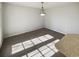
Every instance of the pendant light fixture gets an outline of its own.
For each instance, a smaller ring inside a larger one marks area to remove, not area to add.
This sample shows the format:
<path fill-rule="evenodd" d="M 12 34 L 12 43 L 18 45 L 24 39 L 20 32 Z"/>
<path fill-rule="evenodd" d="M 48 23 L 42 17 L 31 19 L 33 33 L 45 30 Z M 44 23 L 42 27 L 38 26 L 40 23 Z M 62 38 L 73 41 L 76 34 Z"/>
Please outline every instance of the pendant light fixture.
<path fill-rule="evenodd" d="M 43 7 L 44 2 L 41 2 L 42 5 L 40 14 L 41 16 L 45 16 L 46 12 L 45 14 L 44 5 Z"/>

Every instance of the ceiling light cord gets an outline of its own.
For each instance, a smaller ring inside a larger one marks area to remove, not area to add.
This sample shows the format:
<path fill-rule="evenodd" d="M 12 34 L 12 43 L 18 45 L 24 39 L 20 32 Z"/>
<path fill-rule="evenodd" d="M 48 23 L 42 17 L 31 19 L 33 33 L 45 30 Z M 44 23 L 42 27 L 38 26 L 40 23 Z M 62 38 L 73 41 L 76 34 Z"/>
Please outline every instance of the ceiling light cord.
<path fill-rule="evenodd" d="M 43 9 L 43 3 L 45 2 L 41 2 L 42 6 Z"/>

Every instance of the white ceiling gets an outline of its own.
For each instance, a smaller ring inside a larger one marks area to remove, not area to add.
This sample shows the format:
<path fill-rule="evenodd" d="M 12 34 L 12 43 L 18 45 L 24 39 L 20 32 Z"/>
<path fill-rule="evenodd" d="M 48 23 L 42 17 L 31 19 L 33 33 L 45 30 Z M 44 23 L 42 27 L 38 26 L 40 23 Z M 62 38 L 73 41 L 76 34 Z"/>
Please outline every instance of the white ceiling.
<path fill-rule="evenodd" d="M 41 8 L 41 2 L 7 2 L 5 3 L 16 5 L 23 6 L 27 6 L 35 8 Z M 78 3 L 76 2 L 44 2 L 44 6 L 46 9 L 49 8 L 53 7 L 66 5 Z"/>

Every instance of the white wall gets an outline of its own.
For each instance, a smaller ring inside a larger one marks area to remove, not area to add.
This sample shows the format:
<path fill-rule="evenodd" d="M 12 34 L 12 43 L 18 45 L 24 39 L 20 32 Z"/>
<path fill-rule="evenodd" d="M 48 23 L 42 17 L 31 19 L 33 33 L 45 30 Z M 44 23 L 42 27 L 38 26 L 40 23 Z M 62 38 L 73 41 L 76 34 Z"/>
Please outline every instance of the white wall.
<path fill-rule="evenodd" d="M 73 5 L 69 5 L 57 7 L 48 9 L 48 11 L 45 18 L 45 27 L 50 29 L 53 30 L 57 31 L 58 32 L 64 33 L 75 34 L 79 34 L 79 5 L 77 4 L 71 4 Z"/>
<path fill-rule="evenodd" d="M 23 7 L 19 6 L 18 6 L 5 4 L 3 6 L 3 33 L 4 35 L 2 36 L 7 37 L 19 34 L 31 31 L 38 29 L 43 27 L 43 21 L 40 15 L 38 14 L 40 14 L 40 10 L 36 8 L 25 7 L 21 6 Z"/>
<path fill-rule="evenodd" d="M 49 11 L 45 13 L 47 13 L 45 17 L 45 18 L 42 19 L 40 15 L 39 16 L 40 10 L 36 8 L 24 7 L 12 5 L 4 4 L 3 7 L 3 33 L 4 35 L 2 36 L 7 37 L 23 33 L 35 30 L 41 28 L 45 27 L 50 29 L 53 30 L 57 31 L 57 32 L 75 34 L 79 34 L 79 27 L 78 29 L 79 25 L 79 5 L 77 4 L 73 5 L 75 4 L 70 5 L 62 6 L 51 8 L 46 11 Z"/>
<path fill-rule="evenodd" d="M 2 14 L 1 16 L 2 12 L 2 4 L 0 2 L 0 48 L 2 44 L 2 23 L 1 25 L 2 18 Z"/>

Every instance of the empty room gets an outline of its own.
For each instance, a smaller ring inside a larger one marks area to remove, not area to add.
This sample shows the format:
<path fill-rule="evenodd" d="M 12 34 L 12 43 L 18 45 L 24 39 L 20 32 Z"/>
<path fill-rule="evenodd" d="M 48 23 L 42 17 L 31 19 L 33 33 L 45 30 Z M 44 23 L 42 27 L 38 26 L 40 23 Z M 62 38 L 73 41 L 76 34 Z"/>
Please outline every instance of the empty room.
<path fill-rule="evenodd" d="M 0 57 L 79 57 L 79 2 L 0 2 Z"/>

